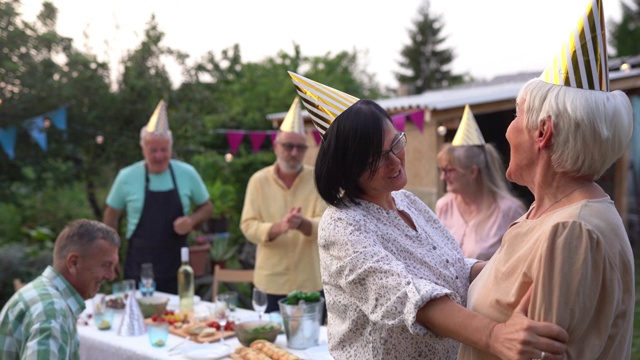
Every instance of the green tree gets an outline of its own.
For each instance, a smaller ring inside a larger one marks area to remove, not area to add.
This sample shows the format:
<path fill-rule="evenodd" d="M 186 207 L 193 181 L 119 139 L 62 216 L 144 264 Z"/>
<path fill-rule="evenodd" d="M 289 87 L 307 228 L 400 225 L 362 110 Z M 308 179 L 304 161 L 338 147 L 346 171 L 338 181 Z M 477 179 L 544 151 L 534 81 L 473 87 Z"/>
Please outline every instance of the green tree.
<path fill-rule="evenodd" d="M 453 74 L 450 67 L 454 57 L 454 50 L 442 47 L 447 38 L 442 35 L 444 26 L 441 16 L 430 13 L 430 0 L 425 0 L 419 9 L 417 18 L 412 21 L 413 28 L 408 31 L 410 43 L 401 49 L 401 59 L 398 63 L 404 72 L 395 72 L 396 78 L 400 84 L 405 86 L 410 94 L 422 93 L 427 90 L 442 88 L 463 82 L 463 76 Z"/>
<path fill-rule="evenodd" d="M 136 49 L 125 55 L 122 62 L 124 70 L 117 82 L 116 106 L 117 110 L 115 117 L 104 123 L 105 132 L 109 134 L 111 157 L 105 160 L 105 164 L 111 164 L 119 168 L 141 159 L 141 153 L 139 145 L 139 131 L 148 121 L 160 100 L 167 101 L 170 126 L 173 132 L 181 122 L 173 118 L 176 106 L 173 101 L 173 91 L 171 82 L 163 58 L 175 56 L 180 61 L 187 56 L 176 50 L 166 47 L 161 44 L 165 34 L 159 27 L 154 14 L 146 24 L 143 39 Z"/>
<path fill-rule="evenodd" d="M 265 118 L 267 114 L 287 111 L 296 93 L 287 71 L 301 72 L 303 68 L 306 75 L 359 97 L 376 97 L 381 93 L 372 75 L 368 73 L 362 68 L 360 54 L 356 51 L 312 57 L 303 56 L 299 46 L 294 44 L 292 53 L 282 51 L 259 62 L 243 62 L 239 45 L 236 44 L 217 55 L 212 51 L 204 55 L 192 68 L 187 70 L 187 81 L 182 84 L 175 94 L 180 110 L 197 121 L 192 119 L 193 128 L 184 130 L 190 132 L 188 153 L 197 153 L 208 149 L 223 153 L 228 151 L 227 143 L 224 133 L 217 131 L 223 129 L 266 130 L 273 129 L 273 124 Z M 243 145 L 247 153 L 250 151 L 248 138 Z"/>
<path fill-rule="evenodd" d="M 619 57 L 626 56 L 632 56 L 640 54 L 640 0 L 629 0 L 629 2 L 621 1 L 622 11 L 622 17 L 620 22 L 610 21 L 610 32 L 609 43 L 615 50 L 615 56 Z"/>
<path fill-rule="evenodd" d="M 95 56 L 83 53 L 74 48 L 72 40 L 56 33 L 57 9 L 49 2 L 44 2 L 36 19 L 32 24 L 23 20 L 19 11 L 21 4 L 18 0 L 0 1 L 0 45 L 3 55 L 0 70 L 0 95 L 2 102 L 0 109 L 0 127 L 15 126 L 18 130 L 15 159 L 0 160 L 0 185 L 3 201 L 12 203 L 19 209 L 24 223 L 36 223 L 45 218 L 40 211 L 46 205 L 37 200 L 47 198 L 47 193 L 55 191 L 61 192 L 75 187 L 77 183 L 85 184 L 87 200 L 95 203 L 94 182 L 96 175 L 94 160 L 105 152 L 96 142 L 96 125 L 108 118 L 112 98 L 109 91 L 109 74 L 107 65 L 96 60 Z M 68 106 L 67 131 L 61 131 L 52 126 L 47 129 L 48 146 L 45 152 L 35 144 L 23 128 L 25 120 L 52 111 L 63 105 Z M 58 229 L 70 219 L 54 215 L 46 225 Z"/>

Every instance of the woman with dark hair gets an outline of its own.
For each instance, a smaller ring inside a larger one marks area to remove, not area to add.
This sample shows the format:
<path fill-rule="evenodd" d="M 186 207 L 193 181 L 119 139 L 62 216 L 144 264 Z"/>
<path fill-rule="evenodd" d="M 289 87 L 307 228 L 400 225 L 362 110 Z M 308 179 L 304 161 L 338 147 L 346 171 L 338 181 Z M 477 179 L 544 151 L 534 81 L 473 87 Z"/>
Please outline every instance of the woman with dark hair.
<path fill-rule="evenodd" d="M 332 356 L 337 359 L 455 359 L 460 341 L 506 359 L 530 357 L 543 347 L 551 359 L 562 359 L 566 338 L 564 330 L 552 324 L 532 322 L 526 318 L 526 300 L 521 303 L 520 311 L 503 323 L 494 322 L 465 308 L 467 287 L 482 267 L 476 260 L 464 259 L 457 243 L 431 210 L 413 194 L 403 189 L 407 181 L 404 168 L 406 135 L 395 130 L 388 114 L 373 101 L 355 99 L 351 103 L 343 101 L 348 95 L 292 73 L 295 84 L 315 122 L 322 116 L 329 125 L 320 148 L 314 172 L 319 194 L 329 205 L 319 225 L 319 238 L 321 270 L 328 310 L 329 346 Z M 337 114 L 336 105 L 344 108 L 334 120 L 324 114 Z"/>

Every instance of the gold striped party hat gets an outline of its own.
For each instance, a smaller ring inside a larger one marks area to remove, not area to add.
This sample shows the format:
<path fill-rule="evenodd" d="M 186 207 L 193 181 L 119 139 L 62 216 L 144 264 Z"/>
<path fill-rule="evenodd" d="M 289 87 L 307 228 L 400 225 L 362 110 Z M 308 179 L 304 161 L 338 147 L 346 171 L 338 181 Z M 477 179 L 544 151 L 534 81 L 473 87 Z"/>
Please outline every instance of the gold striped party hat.
<path fill-rule="evenodd" d="M 293 72 L 289 71 L 289 74 L 302 101 L 307 109 L 315 127 L 323 135 L 336 117 L 360 99 L 314 81 Z"/>
<path fill-rule="evenodd" d="M 166 103 L 162 99 L 157 106 L 148 123 L 145 130 L 149 133 L 167 135 L 170 131 L 168 122 L 167 109 Z"/>
<path fill-rule="evenodd" d="M 609 91 L 609 77 L 607 60 L 605 24 L 603 11 L 602 0 L 591 0 L 585 13 L 579 20 L 577 28 L 570 34 L 569 38 L 563 45 L 560 51 L 554 58 L 552 63 L 545 70 L 539 78 L 548 83 L 589 90 Z"/>
<path fill-rule="evenodd" d="M 452 146 L 464 146 L 485 145 L 485 141 L 473 114 L 470 109 L 468 103 L 465 107 L 459 126 L 452 142 Z"/>
<path fill-rule="evenodd" d="M 296 133 L 300 134 L 305 135 L 305 131 L 303 118 L 301 115 L 301 105 L 297 96 L 295 98 L 279 129 L 284 132 Z"/>

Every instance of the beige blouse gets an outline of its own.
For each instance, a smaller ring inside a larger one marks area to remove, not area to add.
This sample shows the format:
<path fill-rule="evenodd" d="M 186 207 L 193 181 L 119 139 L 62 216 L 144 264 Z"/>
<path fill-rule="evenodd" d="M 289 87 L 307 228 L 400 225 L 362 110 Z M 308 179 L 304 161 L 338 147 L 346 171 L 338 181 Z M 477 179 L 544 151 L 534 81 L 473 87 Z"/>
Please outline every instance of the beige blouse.
<path fill-rule="evenodd" d="M 533 294 L 527 315 L 532 319 L 556 323 L 569 332 L 567 359 L 630 359 L 634 305 L 634 265 L 632 251 L 625 229 L 612 201 L 608 198 L 582 201 L 549 213 L 535 220 L 526 220 L 526 214 L 513 224 L 504 236 L 502 245 L 470 287 L 468 297 L 468 308 L 497 321 L 505 322 L 533 282 Z M 458 359 L 497 359 L 493 356 L 464 345 L 460 349 Z"/>

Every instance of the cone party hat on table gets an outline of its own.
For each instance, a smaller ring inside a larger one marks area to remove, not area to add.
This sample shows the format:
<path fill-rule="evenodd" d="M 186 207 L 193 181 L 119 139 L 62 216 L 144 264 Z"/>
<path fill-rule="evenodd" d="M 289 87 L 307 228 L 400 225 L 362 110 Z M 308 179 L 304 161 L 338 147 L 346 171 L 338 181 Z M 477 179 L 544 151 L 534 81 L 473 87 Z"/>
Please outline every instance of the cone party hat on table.
<path fill-rule="evenodd" d="M 478 145 L 480 146 L 485 145 L 485 141 L 473 114 L 470 109 L 468 103 L 465 108 L 457 131 L 452 142 L 452 146 L 473 146 Z"/>
<path fill-rule="evenodd" d="M 118 335 L 125 336 L 136 336 L 146 334 L 146 328 L 143 316 L 135 296 L 135 291 L 128 292 L 128 297 L 126 302 L 125 311 L 118 331 Z"/>
<path fill-rule="evenodd" d="M 157 106 L 149 121 L 146 126 L 146 132 L 151 133 L 165 135 L 169 133 L 170 131 L 168 122 L 167 109 L 166 103 L 162 99 Z"/>
<path fill-rule="evenodd" d="M 563 45 L 551 63 L 544 71 L 540 77 L 545 82 L 557 85 L 569 86 L 576 88 L 590 90 L 609 91 L 609 80 L 606 45 L 606 34 L 602 0 L 591 0 L 584 14 L 579 20 L 577 26 Z"/>
<path fill-rule="evenodd" d="M 298 97 L 296 97 L 291 105 L 289 110 L 284 119 L 279 129 L 279 130 L 283 132 L 296 133 L 300 134 L 305 135 L 304 121 L 301 115 L 301 105 Z"/>
<path fill-rule="evenodd" d="M 314 125 L 321 134 L 324 134 L 328 128 L 338 115 L 360 99 L 343 92 L 314 81 L 293 72 L 289 71 L 291 77 L 296 89 L 310 116 Z"/>

